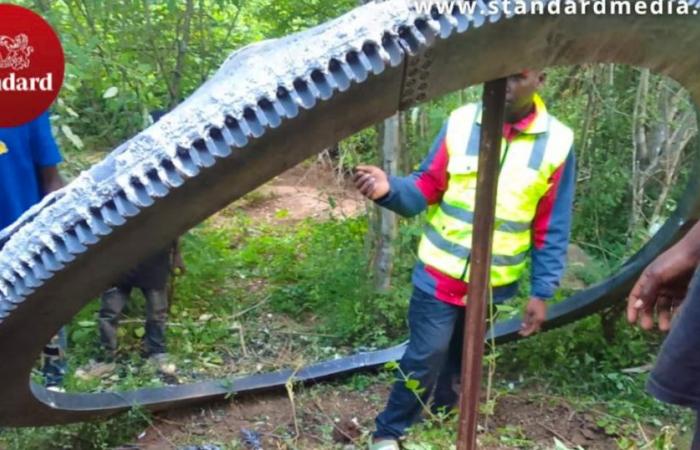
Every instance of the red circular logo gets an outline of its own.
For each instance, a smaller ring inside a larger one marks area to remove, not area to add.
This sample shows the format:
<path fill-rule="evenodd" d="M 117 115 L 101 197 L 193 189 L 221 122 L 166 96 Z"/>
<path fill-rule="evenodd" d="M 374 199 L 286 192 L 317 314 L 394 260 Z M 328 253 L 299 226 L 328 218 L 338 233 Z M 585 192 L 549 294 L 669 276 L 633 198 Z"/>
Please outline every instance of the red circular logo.
<path fill-rule="evenodd" d="M 63 82 L 65 65 L 63 49 L 57 35 L 51 27 L 42 17 L 27 9 L 16 5 L 0 4 L 0 127 L 18 126 L 34 119 L 47 110 L 56 98 Z"/>

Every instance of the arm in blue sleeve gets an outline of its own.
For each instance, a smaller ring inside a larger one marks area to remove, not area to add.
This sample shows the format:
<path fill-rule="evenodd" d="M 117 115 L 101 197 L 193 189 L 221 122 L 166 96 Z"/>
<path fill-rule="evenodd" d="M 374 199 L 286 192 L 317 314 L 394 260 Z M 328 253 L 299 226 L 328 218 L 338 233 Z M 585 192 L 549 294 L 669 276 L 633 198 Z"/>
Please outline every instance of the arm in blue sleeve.
<path fill-rule="evenodd" d="M 444 125 L 434 142 L 428 155 L 421 164 L 418 170 L 405 177 L 389 176 L 390 192 L 375 203 L 405 217 L 413 217 L 426 209 L 429 203 L 428 199 L 424 193 L 418 186 L 419 182 L 423 178 L 423 185 L 431 187 L 435 184 L 433 178 L 438 179 L 445 176 L 445 168 L 440 165 L 443 158 L 436 158 L 437 154 L 445 151 L 443 147 L 447 127 Z M 431 172 L 439 172 L 440 176 L 435 177 Z"/>
<path fill-rule="evenodd" d="M 559 181 L 549 219 L 546 224 L 543 241 L 539 245 L 534 245 L 532 253 L 531 288 L 531 296 L 543 299 L 548 299 L 552 297 L 564 272 L 566 264 L 566 257 L 569 240 L 573 211 L 572 210 L 575 188 L 576 177 L 575 156 L 572 148 L 564 164 L 563 172 Z"/>
<path fill-rule="evenodd" d="M 36 119 L 31 123 L 30 134 L 30 138 L 32 157 L 34 164 L 41 168 L 56 166 L 62 161 L 62 158 L 51 129 L 48 112 L 44 112 Z"/>

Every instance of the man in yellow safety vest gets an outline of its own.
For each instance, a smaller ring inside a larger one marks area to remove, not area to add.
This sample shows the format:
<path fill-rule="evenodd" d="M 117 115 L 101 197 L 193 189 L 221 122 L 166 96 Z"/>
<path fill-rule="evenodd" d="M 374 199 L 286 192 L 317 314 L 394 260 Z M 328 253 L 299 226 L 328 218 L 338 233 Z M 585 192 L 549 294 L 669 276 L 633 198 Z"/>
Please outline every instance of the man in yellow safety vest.
<path fill-rule="evenodd" d="M 358 166 L 354 181 L 360 192 L 380 205 L 409 218 L 427 209 L 425 229 L 418 249 L 418 259 L 412 278 L 414 289 L 409 308 L 410 342 L 400 364 L 401 372 L 420 383 L 422 400 L 406 387 L 404 380 L 396 381 L 386 407 L 377 418 L 373 449 L 380 450 L 398 449 L 398 440 L 420 415 L 422 406 L 433 392 L 433 408 L 452 408 L 459 397 L 453 387 L 460 374 L 465 304 L 469 305 L 467 280 L 469 275 L 481 117 L 480 104 L 469 104 L 454 111 L 438 136 L 429 154 L 417 171 L 406 177 L 388 177 L 380 168 L 373 166 Z M 506 115 L 503 130 L 491 273 L 494 301 L 498 303 L 515 295 L 529 255 L 531 260 L 531 294 L 525 312 L 521 334 L 526 336 L 537 332 L 546 317 L 546 300 L 552 297 L 564 270 L 570 227 L 575 181 L 574 136 L 571 130 L 549 114 L 537 91 L 547 76 L 541 71 L 525 70 L 507 78 Z"/>

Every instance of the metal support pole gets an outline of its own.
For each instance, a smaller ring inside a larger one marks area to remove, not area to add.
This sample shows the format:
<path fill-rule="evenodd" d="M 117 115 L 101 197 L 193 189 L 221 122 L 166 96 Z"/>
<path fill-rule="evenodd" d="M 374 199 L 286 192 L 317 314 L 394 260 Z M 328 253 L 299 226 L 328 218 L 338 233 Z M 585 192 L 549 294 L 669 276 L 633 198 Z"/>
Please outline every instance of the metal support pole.
<path fill-rule="evenodd" d="M 457 445 L 458 450 L 476 450 L 476 438 L 484 345 L 486 326 L 486 308 L 489 294 L 491 255 L 495 217 L 495 211 L 503 121 L 504 117 L 506 78 L 485 83 L 482 101 L 483 111 L 478 164 L 475 212 L 473 232 L 469 286 L 465 320 L 466 322 L 462 363 L 459 430 Z"/>

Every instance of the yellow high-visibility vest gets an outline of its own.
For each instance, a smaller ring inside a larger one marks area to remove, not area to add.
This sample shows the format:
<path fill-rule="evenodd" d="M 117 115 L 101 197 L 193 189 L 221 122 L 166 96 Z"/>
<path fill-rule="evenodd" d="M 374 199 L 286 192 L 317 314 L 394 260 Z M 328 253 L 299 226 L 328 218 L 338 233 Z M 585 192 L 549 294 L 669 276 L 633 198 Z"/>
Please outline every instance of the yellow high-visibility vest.
<path fill-rule="evenodd" d="M 550 188 L 550 177 L 563 164 L 572 148 L 574 136 L 572 130 L 547 113 L 546 107 L 540 97 L 535 95 L 536 117 L 529 127 L 508 143 L 504 138 L 501 147 L 501 163 L 497 194 L 496 216 L 491 273 L 492 286 L 504 286 L 517 281 L 522 275 L 532 243 L 532 223 L 540 200 Z M 449 116 L 445 138 L 448 155 L 448 186 L 440 202 L 430 206 L 427 215 L 427 223 L 419 247 L 418 256 L 421 261 L 456 279 L 468 280 L 474 218 L 477 165 L 481 124 L 481 112 L 478 104 L 470 104 L 456 110 Z"/>

